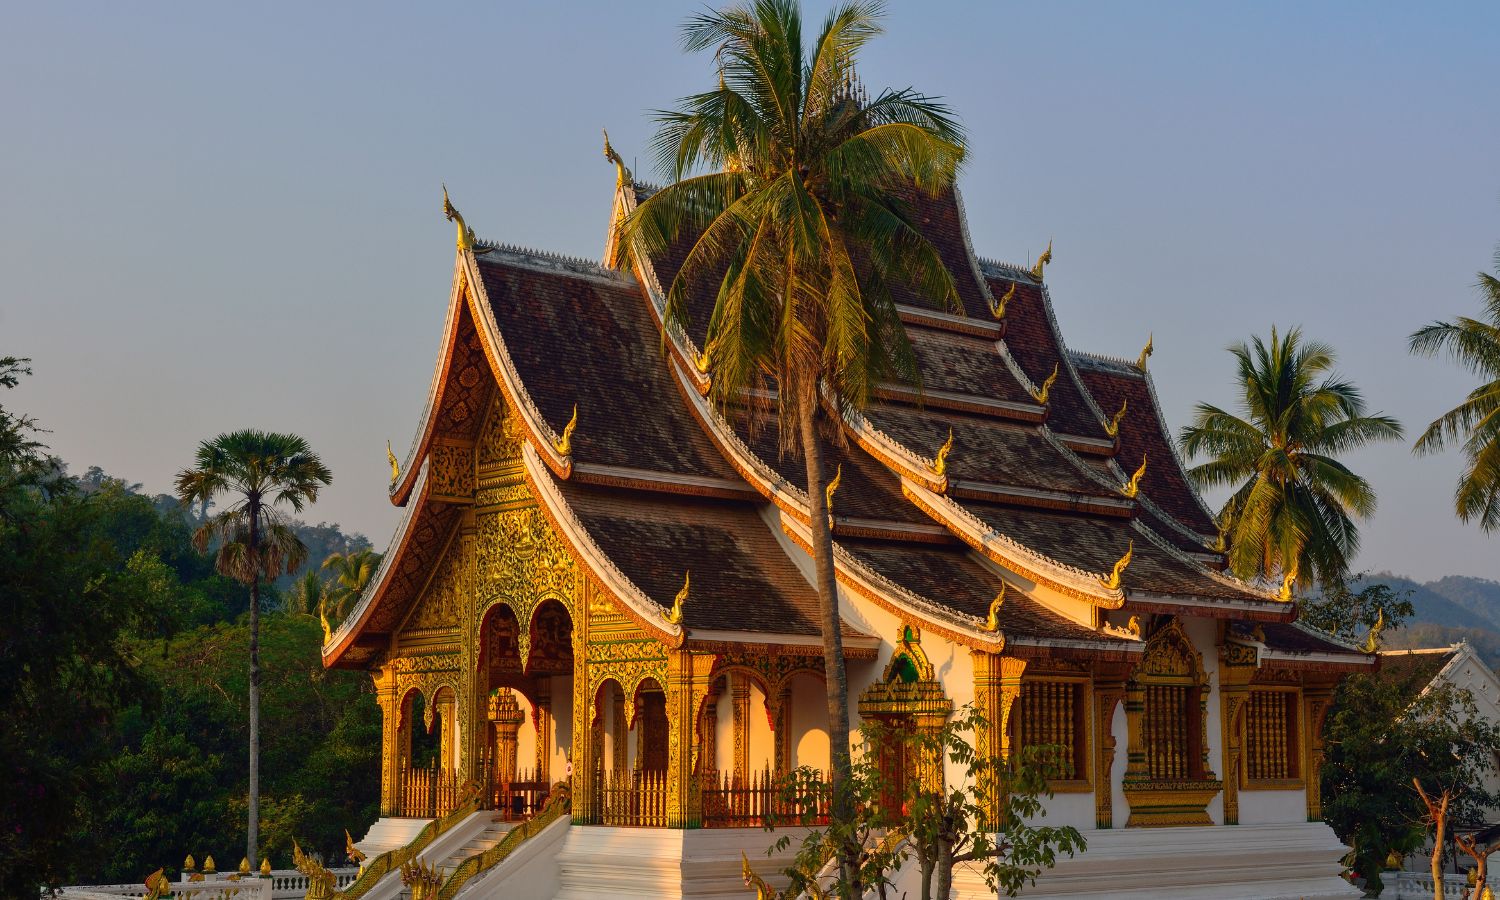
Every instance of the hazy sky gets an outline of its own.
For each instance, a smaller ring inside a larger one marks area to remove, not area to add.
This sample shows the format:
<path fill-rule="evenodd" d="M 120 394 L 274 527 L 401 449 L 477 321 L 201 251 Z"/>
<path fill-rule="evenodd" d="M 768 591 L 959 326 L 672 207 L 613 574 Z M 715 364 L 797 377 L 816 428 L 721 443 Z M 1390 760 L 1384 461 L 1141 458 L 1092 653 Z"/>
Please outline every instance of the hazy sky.
<path fill-rule="evenodd" d="M 482 237 L 590 257 L 601 253 L 614 174 L 599 154 L 601 125 L 627 160 L 646 153 L 651 111 L 712 83 L 710 61 L 681 54 L 675 29 L 694 4 L 110 4 L 8 2 L 0 44 L 0 353 L 33 357 L 36 375 L 2 402 L 38 416 L 52 446 L 77 472 L 92 464 L 161 492 L 204 437 L 246 426 L 302 433 L 332 466 L 336 481 L 309 515 L 364 532 L 383 548 L 399 516 L 386 499 L 386 439 L 404 454 L 428 390 L 450 284 L 453 228 L 440 217 L 441 181 Z M 1055 238 L 1049 285 L 1070 347 L 1132 358 L 1154 330 L 1153 370 L 1174 430 L 1198 400 L 1232 403 L 1227 343 L 1294 323 L 1337 346 L 1343 371 L 1414 434 L 1472 386 L 1452 364 L 1409 357 L 1404 338 L 1424 321 L 1477 310 L 1474 282 L 1500 237 L 1500 4 L 1383 3 L 963 4 L 897 2 L 861 70 L 868 86 L 913 86 L 948 98 L 970 129 L 972 153 L 961 183 L 979 253 L 1024 264 Z M 1380 490 L 1358 565 L 1430 578 L 1450 573 L 1500 578 L 1493 542 L 1451 515 L 1456 457 L 1418 459 L 1394 444 L 1349 458 Z"/>

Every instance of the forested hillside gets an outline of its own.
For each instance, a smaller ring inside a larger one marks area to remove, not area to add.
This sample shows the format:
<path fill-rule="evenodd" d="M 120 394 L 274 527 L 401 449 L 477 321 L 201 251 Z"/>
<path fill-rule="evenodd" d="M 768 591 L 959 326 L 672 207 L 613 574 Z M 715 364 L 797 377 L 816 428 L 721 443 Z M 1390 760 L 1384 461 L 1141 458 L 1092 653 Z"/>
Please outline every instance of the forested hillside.
<path fill-rule="evenodd" d="M 1468 640 L 1491 666 L 1500 667 L 1500 582 L 1472 577 L 1451 575 L 1424 584 L 1396 575 L 1381 572 L 1363 579 L 1368 583 L 1385 583 L 1398 592 L 1408 592 L 1415 613 L 1403 628 L 1389 633 L 1383 644 L 1390 648 L 1428 647 L 1446 645 L 1462 640 Z"/>

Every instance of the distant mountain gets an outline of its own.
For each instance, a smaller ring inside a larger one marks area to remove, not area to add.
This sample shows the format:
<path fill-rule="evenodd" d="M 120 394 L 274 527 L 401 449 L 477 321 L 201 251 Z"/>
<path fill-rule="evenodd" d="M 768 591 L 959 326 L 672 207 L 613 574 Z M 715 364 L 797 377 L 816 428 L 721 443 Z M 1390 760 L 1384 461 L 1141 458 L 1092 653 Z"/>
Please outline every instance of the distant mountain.
<path fill-rule="evenodd" d="M 1425 583 L 1389 573 L 1377 573 L 1366 577 L 1362 583 L 1385 583 L 1398 592 L 1409 592 L 1414 609 L 1413 617 L 1401 628 L 1386 634 L 1383 645 L 1392 649 L 1444 646 L 1467 640 L 1490 665 L 1500 667 L 1500 581 L 1453 575 Z"/>
<path fill-rule="evenodd" d="M 1477 603 L 1459 603 L 1448 593 L 1435 589 L 1438 584 L 1461 581 L 1479 584 L 1495 584 L 1461 576 L 1448 576 L 1438 582 L 1422 583 L 1392 573 L 1379 573 L 1365 577 L 1361 583 L 1385 583 L 1398 592 L 1409 592 L 1414 609 L 1412 623 L 1421 622 L 1450 627 L 1476 629 L 1492 629 L 1500 631 L 1500 595 L 1494 605 L 1493 613 L 1489 610 L 1479 611 Z M 1500 592 L 1500 585 L 1493 586 Z"/>

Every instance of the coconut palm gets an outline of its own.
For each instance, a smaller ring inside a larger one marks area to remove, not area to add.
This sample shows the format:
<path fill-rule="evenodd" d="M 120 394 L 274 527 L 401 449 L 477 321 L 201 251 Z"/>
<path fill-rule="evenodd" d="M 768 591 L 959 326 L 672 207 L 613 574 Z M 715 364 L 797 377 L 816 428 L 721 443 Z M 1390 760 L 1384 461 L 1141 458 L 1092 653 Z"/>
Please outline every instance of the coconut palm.
<path fill-rule="evenodd" d="M 193 467 L 179 472 L 176 483 L 178 497 L 185 503 L 203 503 L 225 494 L 230 505 L 205 520 L 192 537 L 200 553 L 216 546 L 216 567 L 222 574 L 249 584 L 249 766 L 247 856 L 253 868 L 258 858 L 260 689 L 259 635 L 260 581 L 291 573 L 305 562 L 307 551 L 279 507 L 297 511 L 316 500 L 320 488 L 331 483 L 331 473 L 303 439 L 294 435 L 245 430 L 220 435 L 199 445 Z"/>
<path fill-rule="evenodd" d="M 1420 454 L 1442 451 L 1450 441 L 1459 442 L 1467 463 L 1454 494 L 1455 508 L 1460 519 L 1466 522 L 1477 520 L 1486 533 L 1500 527 L 1500 276 L 1500 248 L 1494 256 L 1495 275 L 1478 272 L 1478 284 L 1483 306 L 1483 318 L 1459 317 L 1452 321 L 1437 321 L 1418 330 L 1410 337 L 1410 349 L 1415 353 L 1430 356 L 1445 352 L 1463 367 L 1483 379 L 1483 383 L 1470 392 L 1461 404 L 1440 417 L 1423 432 L 1413 449 Z"/>
<path fill-rule="evenodd" d="M 333 573 L 333 582 L 327 589 L 325 600 L 330 619 L 335 623 L 341 621 L 361 595 L 378 568 L 381 555 L 370 549 L 366 548 L 345 553 L 336 552 L 328 556 L 322 564 L 322 569 Z"/>
<path fill-rule="evenodd" d="M 297 579 L 287 599 L 287 608 L 296 614 L 317 616 L 320 610 L 325 609 L 328 586 L 316 572 L 309 570 Z"/>
<path fill-rule="evenodd" d="M 1198 404 L 1193 422 L 1181 430 L 1181 444 L 1188 457 L 1207 456 L 1209 460 L 1190 469 L 1188 474 L 1199 487 L 1233 489 L 1218 518 L 1227 540 L 1230 568 L 1241 577 L 1275 578 L 1287 585 L 1310 586 L 1313 579 L 1333 585 L 1346 573 L 1360 540 L 1355 518 L 1369 518 L 1376 506 L 1375 491 L 1365 479 L 1353 473 L 1337 456 L 1367 444 L 1401 438 L 1402 428 L 1392 417 L 1367 414 L 1359 388 L 1334 374 L 1335 354 L 1327 344 L 1304 340 L 1296 327 L 1281 336 L 1274 327 L 1268 344 L 1259 337 L 1229 347 L 1236 361 L 1242 417 L 1210 404 Z"/>
<path fill-rule="evenodd" d="M 847 690 L 837 608 L 832 543 L 825 507 L 823 463 L 819 449 L 820 385 L 838 406 L 862 406 L 881 379 L 915 380 L 915 365 L 891 293 L 898 285 L 947 308 L 957 308 L 957 291 L 937 252 L 917 230 L 903 197 L 950 191 L 964 153 L 961 129 L 945 105 L 910 89 L 883 91 L 871 100 L 853 77 L 859 51 L 881 30 L 878 4 L 846 3 L 832 10 L 809 47 L 804 45 L 802 14 L 795 0 L 758 0 L 690 18 L 683 29 L 683 46 L 690 52 L 712 51 L 718 74 L 717 88 L 684 98 L 676 111 L 659 113 L 655 155 L 672 184 L 647 198 L 623 223 L 621 253 L 659 255 L 680 239 L 692 243 L 667 295 L 668 318 L 676 327 L 689 325 L 688 296 L 695 285 L 718 285 L 701 362 L 712 373 L 712 396 L 724 408 L 739 402 L 749 387 L 774 386 L 783 448 L 800 450 L 805 462 L 827 681 L 836 816 L 846 820 L 850 807 L 841 789 L 849 773 Z"/>

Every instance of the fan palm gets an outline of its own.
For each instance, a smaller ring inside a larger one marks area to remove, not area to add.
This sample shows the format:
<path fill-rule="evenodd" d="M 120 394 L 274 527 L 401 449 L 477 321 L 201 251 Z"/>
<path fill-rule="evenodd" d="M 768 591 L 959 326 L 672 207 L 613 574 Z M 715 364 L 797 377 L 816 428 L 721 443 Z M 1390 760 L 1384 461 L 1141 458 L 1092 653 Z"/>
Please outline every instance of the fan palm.
<path fill-rule="evenodd" d="M 258 858 L 260 690 L 259 631 L 260 581 L 299 569 L 308 553 L 279 506 L 296 512 L 316 500 L 320 488 L 331 483 L 331 473 L 303 439 L 294 435 L 244 430 L 223 434 L 198 446 L 193 468 L 182 470 L 176 479 L 177 496 L 185 503 L 203 503 L 224 494 L 232 500 L 224 510 L 206 519 L 192 537 L 200 553 L 216 546 L 216 568 L 222 573 L 250 586 L 249 627 L 249 756 L 247 856 L 253 868 Z"/>
<path fill-rule="evenodd" d="M 690 18 L 682 32 L 686 51 L 712 51 L 719 73 L 718 88 L 684 98 L 676 111 L 659 113 L 655 153 L 673 183 L 646 199 L 623 223 L 621 252 L 656 256 L 682 238 L 693 242 L 666 296 L 669 322 L 686 328 L 690 288 L 709 283 L 718 285 L 702 360 L 712 374 L 712 396 L 722 407 L 737 404 L 749 387 L 774 386 L 783 448 L 800 448 L 805 462 L 828 691 L 835 816 L 846 822 L 852 806 L 843 792 L 850 766 L 847 692 L 837 607 L 831 536 L 825 506 L 823 461 L 818 446 L 820 385 L 840 405 L 862 406 L 883 378 L 915 379 L 915 366 L 891 291 L 898 285 L 949 309 L 958 307 L 955 287 L 936 250 L 918 231 L 902 198 L 918 191 L 934 196 L 951 189 L 964 152 L 961 128 L 944 105 L 911 89 L 883 91 L 871 101 L 854 83 L 855 61 L 862 47 L 881 30 L 878 4 L 844 3 L 830 13 L 810 47 L 804 47 L 801 12 L 794 0 L 760 0 Z"/>
<path fill-rule="evenodd" d="M 323 569 L 333 573 L 333 582 L 327 590 L 325 600 L 330 619 L 336 623 L 342 620 L 361 595 L 378 568 L 381 555 L 370 549 L 366 548 L 345 553 L 336 552 L 327 557 L 322 564 Z"/>
<path fill-rule="evenodd" d="M 1366 518 L 1375 511 L 1376 499 L 1372 486 L 1335 457 L 1374 442 L 1401 438 L 1402 428 L 1392 417 L 1367 414 L 1359 388 L 1334 374 L 1335 354 L 1327 344 L 1304 340 L 1298 328 L 1281 335 L 1273 327 L 1269 343 L 1257 337 L 1229 348 L 1235 358 L 1243 417 L 1206 403 L 1197 405 L 1194 421 L 1181 431 L 1181 444 L 1188 457 L 1207 456 L 1209 460 L 1188 470 L 1199 487 L 1234 489 L 1218 516 L 1227 540 L 1230 568 L 1241 577 L 1279 578 L 1287 585 L 1309 586 L 1314 577 L 1326 585 L 1337 582 L 1347 571 L 1360 539 L 1354 518 Z"/>
<path fill-rule="evenodd" d="M 1500 527 L 1500 276 L 1500 248 L 1494 256 L 1495 275 L 1480 272 L 1478 286 L 1484 307 L 1482 320 L 1462 316 L 1451 322 L 1438 321 L 1421 328 L 1410 337 L 1410 350 L 1428 357 L 1445 351 L 1458 363 L 1485 381 L 1467 395 L 1465 401 L 1436 420 L 1423 432 L 1413 449 L 1420 454 L 1442 451 L 1450 441 L 1459 442 L 1467 463 L 1454 494 L 1456 513 L 1465 523 L 1476 519 L 1486 533 Z"/>

